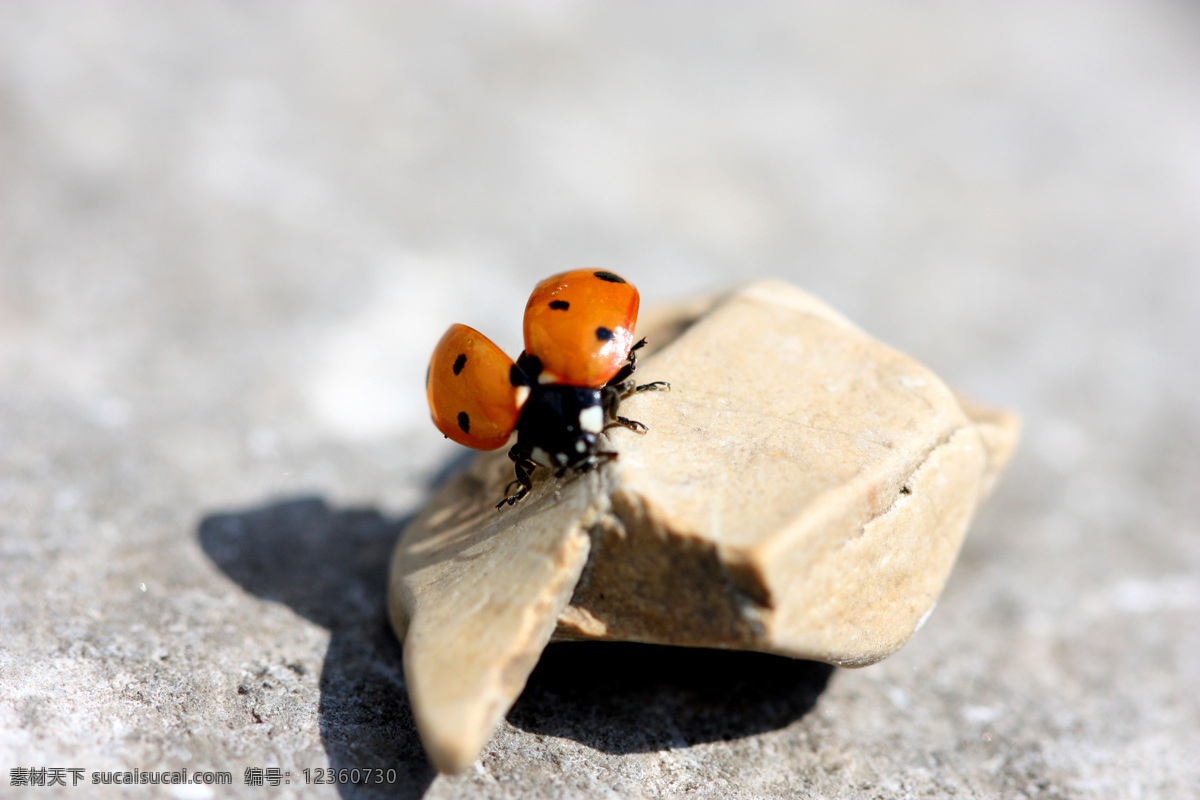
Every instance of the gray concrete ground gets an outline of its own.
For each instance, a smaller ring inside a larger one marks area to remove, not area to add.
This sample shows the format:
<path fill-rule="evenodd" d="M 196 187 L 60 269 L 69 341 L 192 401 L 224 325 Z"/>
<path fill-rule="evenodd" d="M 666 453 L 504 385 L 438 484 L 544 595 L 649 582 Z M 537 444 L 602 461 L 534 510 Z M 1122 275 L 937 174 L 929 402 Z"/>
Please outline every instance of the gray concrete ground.
<path fill-rule="evenodd" d="M 559 5 L 3 4 L 0 17 L 0 796 L 169 796 L 875 798 L 880 797 L 1188 798 L 1200 796 L 1200 321 L 1200 17 L 1194 4 L 1016 4 L 883 7 L 571 3 Z M 800 284 L 980 399 L 1021 410 L 1027 434 L 1010 474 L 977 521 L 944 597 L 926 627 L 892 659 L 857 672 L 762 657 L 625 646 L 555 646 L 475 770 L 455 779 L 433 775 L 413 731 L 399 655 L 382 613 L 386 559 L 399 528 L 458 454 L 427 422 L 420 382 L 431 345 L 451 321 L 473 324 L 515 351 L 526 292 L 551 271 L 590 264 L 618 270 L 638 283 L 647 304 L 769 274 Z M 85 770 L 230 770 L 236 786 L 15 788 L 16 769 L 41 767 Z M 396 770 L 390 787 L 303 785 L 322 767 Z M 289 770 L 290 786 L 244 786 L 247 766 Z"/>

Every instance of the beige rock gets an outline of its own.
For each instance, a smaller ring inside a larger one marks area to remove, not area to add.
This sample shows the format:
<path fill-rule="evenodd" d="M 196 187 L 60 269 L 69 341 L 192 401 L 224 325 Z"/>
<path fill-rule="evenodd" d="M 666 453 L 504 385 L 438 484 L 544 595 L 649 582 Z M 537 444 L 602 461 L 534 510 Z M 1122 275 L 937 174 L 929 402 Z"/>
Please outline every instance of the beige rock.
<path fill-rule="evenodd" d="M 435 766 L 443 772 L 458 772 L 470 765 L 525 684 L 573 592 L 590 550 L 588 531 L 598 520 L 598 473 L 584 476 L 555 503 L 552 486 L 545 480 L 520 504 L 499 514 L 494 507 L 512 473 L 510 460 L 489 453 L 452 481 L 404 531 L 393 560 L 389 602 L 392 624 L 404 645 L 404 667 L 410 699 L 423 743 Z"/>
<path fill-rule="evenodd" d="M 639 378 L 671 382 L 671 393 L 646 393 L 627 400 L 621 412 L 650 426 L 645 436 L 617 428 L 609 435 L 621 457 L 601 472 L 558 481 L 540 470 L 533 495 L 513 509 L 493 510 L 512 472 L 504 451 L 481 455 L 470 470 L 448 483 L 404 533 L 392 563 L 390 612 L 404 646 L 406 676 L 417 725 L 436 768 L 452 773 L 469 766 L 516 697 L 548 640 L 589 638 L 756 650 L 848 666 L 872 664 L 900 647 L 931 611 L 954 562 L 972 514 L 1010 456 L 1019 428 L 1014 416 L 959 399 L 930 370 L 870 338 L 823 303 L 784 283 L 762 281 L 714 301 L 645 316 L 639 329 L 659 349 L 639 363 Z"/>

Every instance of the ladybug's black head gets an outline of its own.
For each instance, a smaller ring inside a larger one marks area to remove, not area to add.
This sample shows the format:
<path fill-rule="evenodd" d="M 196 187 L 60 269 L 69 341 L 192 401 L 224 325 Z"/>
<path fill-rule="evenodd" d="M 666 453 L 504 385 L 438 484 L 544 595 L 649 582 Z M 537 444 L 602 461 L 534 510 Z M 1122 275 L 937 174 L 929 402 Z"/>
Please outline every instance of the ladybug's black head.
<path fill-rule="evenodd" d="M 517 423 L 518 443 L 529 452 L 533 461 L 548 467 L 566 467 L 584 460 L 597 450 L 597 436 L 602 430 L 605 422 L 600 390 L 562 385 L 535 385 L 522 409 Z"/>

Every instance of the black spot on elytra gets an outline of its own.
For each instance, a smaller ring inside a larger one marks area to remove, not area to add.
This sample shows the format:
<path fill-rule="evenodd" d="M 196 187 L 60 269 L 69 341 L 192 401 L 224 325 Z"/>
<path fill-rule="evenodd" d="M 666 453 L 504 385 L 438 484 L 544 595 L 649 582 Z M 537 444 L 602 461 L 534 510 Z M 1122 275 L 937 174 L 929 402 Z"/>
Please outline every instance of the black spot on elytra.
<path fill-rule="evenodd" d="M 549 303 L 549 308 L 556 310 L 569 310 L 569 304 L 567 301 L 559 300 L 554 300 Z"/>
<path fill-rule="evenodd" d="M 470 429 L 470 422 L 469 415 L 465 412 L 460 412 L 457 416 L 457 421 L 460 428 L 464 433 L 469 433 Z"/>
<path fill-rule="evenodd" d="M 613 333 L 610 329 L 603 327 L 598 327 L 595 332 L 596 337 L 598 340 L 607 342 L 613 339 Z"/>
<path fill-rule="evenodd" d="M 623 284 L 628 282 L 619 276 L 609 271 L 598 271 L 593 273 L 594 276 L 604 281 Z"/>
<path fill-rule="evenodd" d="M 528 376 L 514 363 L 510 368 L 509 376 L 510 384 L 515 387 L 524 386 L 530 386 L 531 382 Z"/>
<path fill-rule="evenodd" d="M 453 365 L 453 371 L 455 375 L 459 375 L 462 371 L 467 361 L 467 358 L 465 354 L 460 354 L 455 361 Z"/>
<path fill-rule="evenodd" d="M 541 361 L 537 356 L 528 354 L 523 352 L 518 360 L 518 364 L 528 377 L 532 378 L 540 375 L 543 370 L 543 365 Z"/>

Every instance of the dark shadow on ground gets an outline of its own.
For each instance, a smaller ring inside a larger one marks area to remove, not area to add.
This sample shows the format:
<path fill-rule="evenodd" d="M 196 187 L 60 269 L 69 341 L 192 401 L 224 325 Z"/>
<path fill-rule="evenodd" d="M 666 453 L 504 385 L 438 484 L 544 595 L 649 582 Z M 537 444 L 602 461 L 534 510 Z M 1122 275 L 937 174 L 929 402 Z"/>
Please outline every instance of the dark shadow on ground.
<path fill-rule="evenodd" d="M 321 740 L 333 769 L 396 770 L 397 782 L 392 785 L 339 785 L 343 798 L 421 798 L 436 776 L 423 751 L 415 726 L 403 677 L 401 648 L 391 631 L 386 612 L 387 571 L 395 541 L 409 519 L 387 519 L 375 510 L 333 509 L 321 498 L 303 497 L 272 502 L 249 510 L 214 513 L 202 519 L 197 536 L 204 551 L 229 577 L 255 596 L 281 603 L 331 632 L 320 681 L 319 720 Z M 811 710 L 833 671 L 826 665 L 752 653 L 673 648 L 621 643 L 574 643 L 549 646 L 507 720 L 529 732 L 565 737 L 609 753 L 643 752 L 742 737 L 787 726 Z M 464 467 L 465 457 L 450 462 L 434 479 L 435 486 Z"/>
<path fill-rule="evenodd" d="M 678 648 L 639 644 L 597 642 L 556 644 L 547 648 L 507 721 L 530 732 L 568 738 L 608 753 L 648 752 L 709 742 L 731 740 L 785 727 L 811 711 L 834 671 L 830 665 L 756 653 Z"/>
<path fill-rule="evenodd" d="M 390 520 L 373 510 L 333 510 L 323 499 L 308 497 L 278 501 L 245 511 L 211 514 L 202 521 L 198 536 L 205 553 L 232 579 L 257 597 L 286 604 L 299 614 L 331 631 L 320 682 L 319 721 L 321 740 L 333 769 L 396 770 L 395 785 L 339 785 L 344 798 L 421 798 L 435 776 L 420 745 L 403 680 L 400 647 L 389 626 L 386 611 L 386 584 L 388 564 L 395 541 L 407 520 Z"/>

